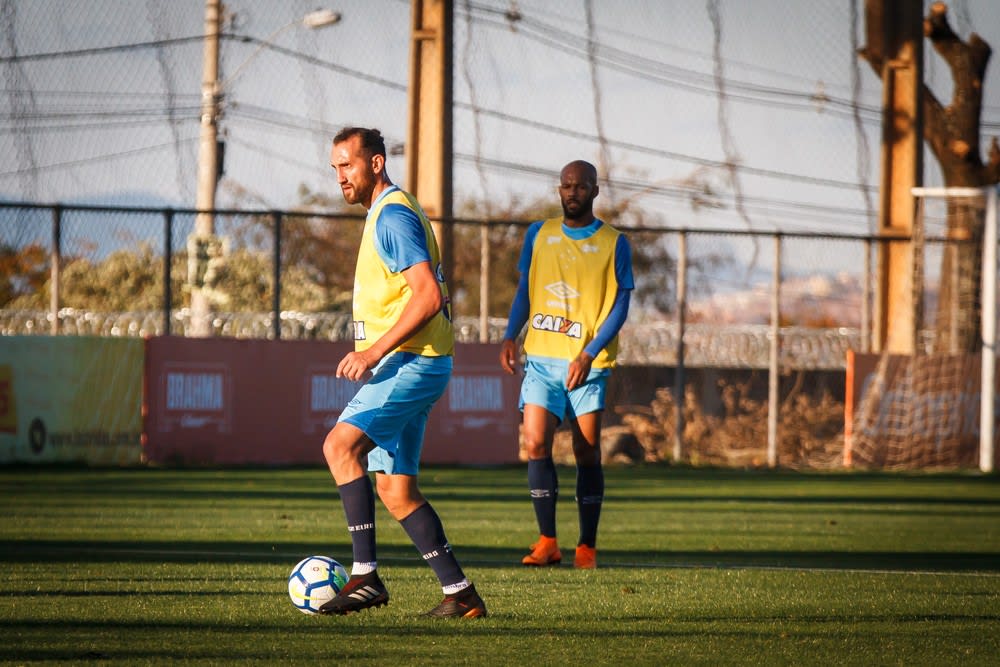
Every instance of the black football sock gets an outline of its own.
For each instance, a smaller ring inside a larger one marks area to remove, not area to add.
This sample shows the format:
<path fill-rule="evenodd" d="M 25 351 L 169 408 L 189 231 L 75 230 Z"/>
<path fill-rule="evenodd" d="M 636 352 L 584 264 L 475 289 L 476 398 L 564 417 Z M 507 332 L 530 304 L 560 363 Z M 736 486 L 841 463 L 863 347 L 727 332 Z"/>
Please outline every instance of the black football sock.
<path fill-rule="evenodd" d="M 558 493 L 558 479 L 553 459 L 550 457 L 542 459 L 532 459 L 528 461 L 528 483 L 533 505 L 540 534 L 547 537 L 556 537 L 556 505 Z"/>
<path fill-rule="evenodd" d="M 464 582 L 466 578 L 454 555 L 448 542 L 439 516 L 429 503 L 425 503 L 399 522 L 424 559 L 433 570 L 443 587 L 447 587 Z"/>
<path fill-rule="evenodd" d="M 580 536 L 578 544 L 583 544 L 595 549 L 599 519 L 602 507 L 605 485 L 602 465 L 599 463 L 593 466 L 577 466 L 577 477 L 576 500 L 578 506 L 580 530 Z"/>
<path fill-rule="evenodd" d="M 347 521 L 348 530 L 351 536 L 353 551 L 353 558 L 355 563 L 376 563 L 375 496 L 371 480 L 367 474 L 359 478 L 338 487 Z"/>

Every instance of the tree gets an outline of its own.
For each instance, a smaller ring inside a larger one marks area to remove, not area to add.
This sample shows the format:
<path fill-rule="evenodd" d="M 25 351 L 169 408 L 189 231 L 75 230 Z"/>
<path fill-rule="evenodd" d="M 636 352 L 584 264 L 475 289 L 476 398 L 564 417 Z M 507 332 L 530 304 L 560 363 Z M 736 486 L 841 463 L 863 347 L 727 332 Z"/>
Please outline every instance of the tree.
<path fill-rule="evenodd" d="M 0 305 L 8 304 L 19 297 L 33 294 L 39 291 L 50 275 L 49 255 L 46 249 L 36 243 L 17 248 L 9 245 L 0 245 Z"/>
<path fill-rule="evenodd" d="M 96 263 L 84 257 L 63 257 L 60 276 L 60 306 L 84 310 L 108 312 L 155 310 L 162 307 L 162 261 L 148 244 L 140 244 L 137 248 L 115 250 L 102 260 Z M 45 280 L 39 283 L 30 291 L 26 291 L 6 305 L 10 309 L 40 310 L 48 308 L 51 291 L 51 281 L 46 273 Z M 175 258 L 177 280 L 173 281 L 175 300 L 180 293 L 183 262 L 185 258 Z"/>
<path fill-rule="evenodd" d="M 948 21 L 945 2 L 934 2 L 924 20 L 924 34 L 951 72 L 953 91 L 951 102 L 945 106 L 924 83 L 921 87 L 922 112 L 924 119 L 924 139 L 940 166 L 946 187 L 980 187 L 1000 183 L 1000 146 L 996 137 L 992 137 L 986 162 L 981 155 L 981 115 L 985 75 L 992 51 L 990 46 L 974 31 L 965 42 L 953 31 Z M 948 203 L 947 233 L 952 251 L 943 254 L 939 300 L 935 325 L 937 345 L 941 349 L 972 350 L 977 342 L 980 326 L 980 279 L 984 217 L 980 212 Z M 867 0 L 866 38 L 868 45 L 859 52 L 879 76 L 883 70 L 884 58 L 882 51 L 883 15 L 880 10 L 883 0 Z M 957 315 L 957 326 L 952 330 L 950 319 L 951 314 Z"/>

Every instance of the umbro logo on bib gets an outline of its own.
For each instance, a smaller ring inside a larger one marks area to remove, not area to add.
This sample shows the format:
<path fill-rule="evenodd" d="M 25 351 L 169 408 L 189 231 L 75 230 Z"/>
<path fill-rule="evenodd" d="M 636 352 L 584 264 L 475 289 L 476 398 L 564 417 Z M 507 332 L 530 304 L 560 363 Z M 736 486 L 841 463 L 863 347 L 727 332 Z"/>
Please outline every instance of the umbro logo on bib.
<path fill-rule="evenodd" d="M 558 281 L 545 286 L 545 289 L 561 299 L 569 299 L 578 297 L 580 295 L 578 291 L 563 281 Z"/>

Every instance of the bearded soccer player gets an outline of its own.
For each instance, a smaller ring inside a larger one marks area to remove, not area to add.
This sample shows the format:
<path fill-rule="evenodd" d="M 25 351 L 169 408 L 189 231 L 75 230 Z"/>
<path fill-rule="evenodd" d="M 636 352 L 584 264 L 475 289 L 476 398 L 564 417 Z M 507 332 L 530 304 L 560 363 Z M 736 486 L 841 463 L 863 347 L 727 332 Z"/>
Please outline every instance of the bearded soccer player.
<path fill-rule="evenodd" d="M 526 361 L 519 402 L 523 417 L 522 435 L 528 458 L 528 484 L 540 535 L 521 563 L 531 566 L 554 566 L 562 561 L 556 530 L 557 473 L 552 456 L 553 435 L 563 419 L 569 419 L 576 466 L 576 500 L 579 517 L 579 532 L 573 566 L 586 570 L 597 567 L 596 540 L 604 493 L 600 435 L 608 378 L 616 360 L 618 333 L 627 317 L 633 281 L 630 245 L 624 235 L 594 216 L 593 203 L 599 191 L 595 166 L 581 160 L 568 163 L 562 170 L 558 189 L 564 216 L 534 223 L 528 228 L 518 266 L 520 276 L 500 354 L 501 367 L 509 374 L 516 373 L 518 354 L 516 341 L 526 322 L 529 326 L 523 342 Z"/>
<path fill-rule="evenodd" d="M 365 206 L 367 213 L 356 266 L 353 310 L 355 349 L 340 361 L 336 375 L 354 381 L 365 381 L 324 441 L 323 454 L 339 490 L 352 541 L 353 561 L 350 580 L 338 594 L 319 608 L 321 613 L 342 615 L 389 603 L 389 594 L 376 569 L 375 493 L 403 528 L 439 580 L 445 597 L 427 616 L 473 618 L 487 615 L 485 604 L 462 570 L 448 542 L 440 518 L 416 485 L 428 412 L 444 392 L 451 375 L 454 342 L 447 288 L 442 274 L 440 252 L 428 220 L 415 198 L 394 185 L 387 174 L 385 143 L 379 130 L 349 127 L 335 135 L 330 159 L 346 202 Z M 374 490 L 368 472 L 376 472 Z"/>

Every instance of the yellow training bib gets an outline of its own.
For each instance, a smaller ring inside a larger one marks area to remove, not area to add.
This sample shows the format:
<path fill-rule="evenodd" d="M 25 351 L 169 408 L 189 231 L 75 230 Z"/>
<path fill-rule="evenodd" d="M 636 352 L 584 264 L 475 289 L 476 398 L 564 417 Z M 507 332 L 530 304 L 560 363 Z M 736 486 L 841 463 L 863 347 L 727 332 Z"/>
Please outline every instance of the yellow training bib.
<path fill-rule="evenodd" d="M 430 222 L 413 196 L 397 188 L 381 197 L 368 213 L 362 235 L 356 268 L 353 301 L 353 311 L 355 348 L 358 352 L 367 349 L 395 324 L 412 295 L 410 288 L 401 272 L 391 272 L 379 255 L 376 246 L 375 228 L 383 208 L 389 204 L 401 204 L 414 211 L 422 224 L 433 270 L 437 278 L 445 304 L 443 310 L 439 312 L 409 339 L 396 349 L 426 356 L 452 356 L 454 349 L 454 338 L 450 315 L 450 301 L 442 270 L 440 252 Z"/>
<path fill-rule="evenodd" d="M 575 240 L 563 233 L 561 217 L 544 221 L 535 238 L 529 272 L 530 313 L 524 347 L 527 355 L 573 360 L 594 337 L 598 329 L 608 316 L 613 306 L 618 289 L 614 263 L 616 245 L 620 232 L 604 223 L 587 239 Z M 615 365 L 618 341 L 617 335 L 594 359 L 592 366 L 596 368 L 609 368 Z"/>

